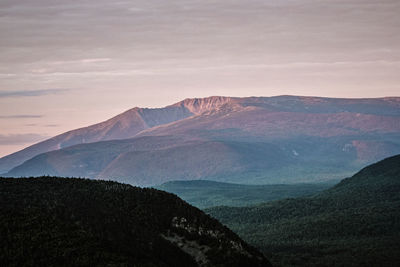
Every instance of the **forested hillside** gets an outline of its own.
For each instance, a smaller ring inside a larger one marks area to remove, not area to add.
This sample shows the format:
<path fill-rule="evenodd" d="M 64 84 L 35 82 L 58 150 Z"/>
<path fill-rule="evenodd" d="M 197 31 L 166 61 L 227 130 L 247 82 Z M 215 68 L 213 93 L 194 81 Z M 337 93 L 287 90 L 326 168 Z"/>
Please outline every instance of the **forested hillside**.
<path fill-rule="evenodd" d="M 210 214 L 231 228 L 247 241 L 261 250 L 278 266 L 400 266 L 400 155 L 399 155 L 368 166 L 352 177 L 345 179 L 337 185 L 315 196 L 282 200 L 249 207 L 234 208 L 230 207 L 218 207 L 205 210 Z"/>
<path fill-rule="evenodd" d="M 270 266 L 262 254 L 242 241 L 238 236 L 212 218 L 178 198 L 174 195 L 154 189 L 142 189 L 114 182 L 44 177 L 18 179 L 0 178 L 0 261 L 3 266 L 212 266 Z"/>

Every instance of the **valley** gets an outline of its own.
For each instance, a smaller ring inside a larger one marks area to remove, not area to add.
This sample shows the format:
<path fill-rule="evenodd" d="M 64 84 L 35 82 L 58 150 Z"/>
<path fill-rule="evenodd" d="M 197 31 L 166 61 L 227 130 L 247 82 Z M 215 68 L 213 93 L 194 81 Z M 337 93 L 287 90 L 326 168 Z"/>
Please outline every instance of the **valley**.
<path fill-rule="evenodd" d="M 171 181 L 155 187 L 157 189 L 169 192 L 175 194 L 192 205 L 201 209 L 219 206 L 229 206 L 233 207 L 248 206 L 270 201 L 309 195 L 315 194 L 334 185 L 336 183 L 300 184 L 254 185 L 236 184 L 218 182 L 203 180 L 194 180 L 190 181 Z"/>

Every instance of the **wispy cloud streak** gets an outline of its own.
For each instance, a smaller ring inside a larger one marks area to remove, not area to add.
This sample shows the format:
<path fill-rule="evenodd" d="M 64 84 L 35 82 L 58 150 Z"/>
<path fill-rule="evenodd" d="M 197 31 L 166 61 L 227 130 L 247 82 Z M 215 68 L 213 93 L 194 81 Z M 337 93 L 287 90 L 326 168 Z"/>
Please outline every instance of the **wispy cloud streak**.
<path fill-rule="evenodd" d="M 20 115 L 0 115 L 0 119 L 22 119 L 37 118 L 41 118 L 44 116 L 42 115 L 32 115 L 22 114 Z"/>
<path fill-rule="evenodd" d="M 0 98 L 23 97 L 32 97 L 48 95 L 55 94 L 63 93 L 67 91 L 69 91 L 69 89 L 42 89 L 40 90 L 24 90 L 8 91 L 4 91 L 0 92 Z"/>
<path fill-rule="evenodd" d="M 26 124 L 23 126 L 32 127 L 50 127 L 50 128 L 54 127 L 58 127 L 61 125 L 57 124 L 46 124 L 42 125 L 44 124 L 28 123 L 30 124 Z"/>
<path fill-rule="evenodd" d="M 97 63 L 108 62 L 112 60 L 111 58 L 86 58 L 84 59 L 75 60 L 71 60 L 57 61 L 49 62 L 50 65 L 56 65 L 73 64 L 80 64 Z"/>

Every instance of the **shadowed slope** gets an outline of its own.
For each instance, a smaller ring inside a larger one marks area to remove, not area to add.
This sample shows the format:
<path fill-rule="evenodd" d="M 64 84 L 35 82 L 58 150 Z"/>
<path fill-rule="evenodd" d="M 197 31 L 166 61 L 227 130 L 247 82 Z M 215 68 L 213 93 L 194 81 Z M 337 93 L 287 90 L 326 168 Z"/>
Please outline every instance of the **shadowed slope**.
<path fill-rule="evenodd" d="M 180 138 L 168 136 L 149 136 L 119 141 L 109 141 L 75 146 L 38 155 L 12 170 L 9 175 L 18 177 L 30 175 L 34 176 L 49 175 L 100 178 L 108 178 L 119 181 L 139 185 L 150 185 L 159 184 L 166 181 L 179 179 L 184 180 L 206 177 L 211 177 L 224 180 L 232 176 L 239 179 L 250 170 L 261 172 L 266 169 L 277 169 L 282 162 L 289 163 L 292 159 L 288 157 L 276 146 L 260 143 L 229 142 L 200 140 L 185 140 Z"/>
<path fill-rule="evenodd" d="M 172 266 L 271 266 L 264 256 L 244 242 L 228 229 L 199 210 L 189 205 L 174 195 L 153 189 L 143 189 L 113 182 L 74 179 L 48 178 L 14 179 L 0 179 L 0 261 L 7 266 Z"/>

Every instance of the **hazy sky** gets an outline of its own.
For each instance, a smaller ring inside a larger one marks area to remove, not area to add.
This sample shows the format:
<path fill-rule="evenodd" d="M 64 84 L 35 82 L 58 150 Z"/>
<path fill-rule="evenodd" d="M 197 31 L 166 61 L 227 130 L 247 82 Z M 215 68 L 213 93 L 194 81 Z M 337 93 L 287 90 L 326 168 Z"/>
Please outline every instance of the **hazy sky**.
<path fill-rule="evenodd" d="M 163 0 L 112 1 L 108 0 L 0 0 L 0 157 L 45 138 L 72 129 L 104 120 L 134 106 L 147 107 L 160 107 L 188 97 L 201 97 L 213 95 L 240 96 L 266 96 L 286 94 L 343 97 L 363 97 L 398 96 L 400 91 L 400 0 Z"/>

